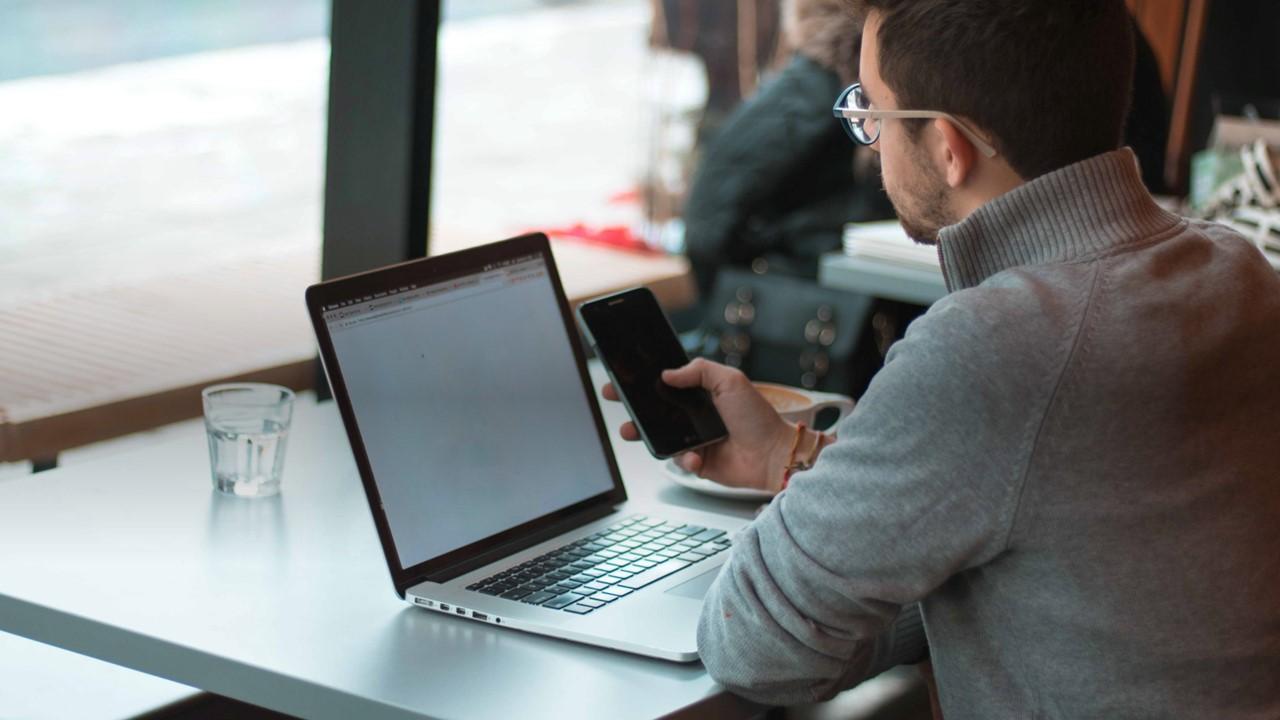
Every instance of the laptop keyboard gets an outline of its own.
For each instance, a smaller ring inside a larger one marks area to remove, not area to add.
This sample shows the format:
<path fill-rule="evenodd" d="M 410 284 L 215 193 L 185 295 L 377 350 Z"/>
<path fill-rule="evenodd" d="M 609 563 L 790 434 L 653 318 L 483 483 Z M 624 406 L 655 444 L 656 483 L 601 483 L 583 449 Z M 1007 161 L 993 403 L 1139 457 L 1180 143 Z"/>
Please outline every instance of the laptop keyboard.
<path fill-rule="evenodd" d="M 468 586 L 468 590 L 577 614 L 588 614 L 637 590 L 727 549 L 731 543 L 725 531 L 693 525 L 680 525 L 638 515 L 626 519 L 600 532 L 569 544 Z"/>

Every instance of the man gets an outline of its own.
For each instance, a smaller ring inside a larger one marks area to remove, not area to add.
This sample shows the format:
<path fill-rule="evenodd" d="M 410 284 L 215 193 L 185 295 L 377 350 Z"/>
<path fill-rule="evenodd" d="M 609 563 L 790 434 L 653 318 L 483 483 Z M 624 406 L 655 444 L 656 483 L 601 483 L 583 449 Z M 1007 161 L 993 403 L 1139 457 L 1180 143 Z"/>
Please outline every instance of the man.
<path fill-rule="evenodd" d="M 884 183 L 905 227 L 921 242 L 936 242 L 949 293 L 911 326 L 833 441 L 784 424 L 738 372 L 700 360 L 663 376 L 671 385 L 707 387 L 730 428 L 728 440 L 682 460 L 686 467 L 725 484 L 780 488 L 790 472 L 790 484 L 737 539 L 732 558 L 708 594 L 699 634 L 703 660 L 714 678 L 748 698 L 781 705 L 823 699 L 895 663 L 924 657 L 911 609 L 920 608 L 944 716 L 955 718 L 1280 717 L 1280 381 L 1280 280 L 1254 247 L 1221 226 L 1185 220 L 1157 208 L 1144 188 L 1132 152 L 1118 148 L 1127 105 L 1133 42 L 1121 0 L 867 0 L 859 91 L 848 93 L 838 113 L 856 137 L 880 150 Z"/>

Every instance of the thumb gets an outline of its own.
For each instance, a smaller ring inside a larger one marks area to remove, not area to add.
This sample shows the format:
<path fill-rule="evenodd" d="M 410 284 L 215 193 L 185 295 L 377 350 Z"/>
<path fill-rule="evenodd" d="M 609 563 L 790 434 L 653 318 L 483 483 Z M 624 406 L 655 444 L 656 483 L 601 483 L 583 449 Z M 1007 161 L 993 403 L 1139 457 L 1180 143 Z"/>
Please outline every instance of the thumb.
<path fill-rule="evenodd" d="M 679 368 L 665 370 L 661 377 L 664 382 L 673 387 L 681 388 L 702 387 L 710 390 L 716 385 L 718 370 L 729 369 L 702 358 L 695 358 L 693 361 Z"/>

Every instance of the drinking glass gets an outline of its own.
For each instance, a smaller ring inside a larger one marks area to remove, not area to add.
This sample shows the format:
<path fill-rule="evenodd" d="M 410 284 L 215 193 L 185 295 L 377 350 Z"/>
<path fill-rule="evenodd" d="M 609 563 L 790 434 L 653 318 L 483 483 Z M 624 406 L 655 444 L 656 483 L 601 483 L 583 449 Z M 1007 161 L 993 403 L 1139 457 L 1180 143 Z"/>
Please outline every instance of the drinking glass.
<path fill-rule="evenodd" d="M 263 497 L 277 494 L 280 490 L 286 445 L 292 414 L 294 394 L 290 389 L 277 385 L 257 383 L 231 383 L 206 387 L 202 393 L 204 417 L 208 440 L 213 483 L 218 491 L 242 497 Z"/>

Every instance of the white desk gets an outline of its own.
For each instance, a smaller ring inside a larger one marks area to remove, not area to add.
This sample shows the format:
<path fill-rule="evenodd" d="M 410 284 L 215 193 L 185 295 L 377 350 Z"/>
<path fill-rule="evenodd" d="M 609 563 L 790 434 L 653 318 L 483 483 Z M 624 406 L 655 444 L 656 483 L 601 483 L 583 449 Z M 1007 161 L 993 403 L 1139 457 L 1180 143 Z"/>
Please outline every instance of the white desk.
<path fill-rule="evenodd" d="M 677 665 L 486 626 L 408 607 L 395 597 L 335 406 L 299 405 L 288 451 L 283 495 L 274 499 L 247 501 L 219 496 L 211 491 L 203 427 L 195 420 L 173 441 L 85 466 L 65 468 L 0 484 L 0 629 L 254 704 L 308 718 L 655 717 L 683 711 L 691 715 L 749 716 L 760 710 L 715 686 L 699 664 Z M 750 516 L 753 506 L 696 495 L 661 478 L 641 445 L 614 442 L 631 498 Z M 605 404 L 611 430 L 623 417 L 618 404 Z"/>

